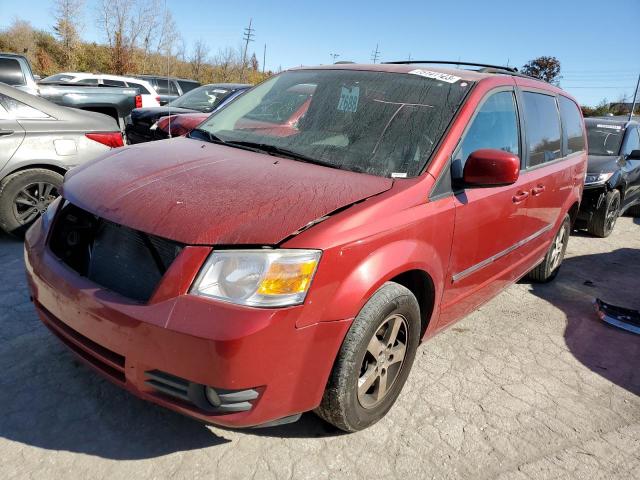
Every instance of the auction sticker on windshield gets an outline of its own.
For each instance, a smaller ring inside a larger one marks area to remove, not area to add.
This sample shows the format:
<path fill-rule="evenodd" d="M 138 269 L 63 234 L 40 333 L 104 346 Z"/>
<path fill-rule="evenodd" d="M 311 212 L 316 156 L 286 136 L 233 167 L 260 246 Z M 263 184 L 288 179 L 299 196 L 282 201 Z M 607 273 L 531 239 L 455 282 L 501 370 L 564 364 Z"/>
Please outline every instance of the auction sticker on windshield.
<path fill-rule="evenodd" d="M 431 71 L 422 69 L 416 69 L 407 73 L 422 76 L 424 77 L 443 81 L 447 83 L 454 83 L 460 80 L 462 78 L 460 77 L 440 72 Z"/>
<path fill-rule="evenodd" d="M 358 104 L 359 98 L 360 89 L 358 85 L 351 87 L 341 87 L 341 93 L 337 109 L 344 112 L 356 112 Z"/>
<path fill-rule="evenodd" d="M 596 124 L 597 128 L 603 128 L 617 130 L 622 130 L 622 127 L 618 125 L 599 124 Z"/>

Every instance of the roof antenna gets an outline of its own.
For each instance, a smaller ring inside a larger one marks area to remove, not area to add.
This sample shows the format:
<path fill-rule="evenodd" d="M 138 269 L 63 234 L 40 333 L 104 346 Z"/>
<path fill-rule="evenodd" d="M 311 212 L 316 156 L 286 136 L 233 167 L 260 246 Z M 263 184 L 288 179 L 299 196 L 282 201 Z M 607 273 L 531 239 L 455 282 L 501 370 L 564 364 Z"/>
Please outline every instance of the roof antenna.
<path fill-rule="evenodd" d="M 167 41 L 166 45 L 167 63 L 167 93 L 169 94 L 170 90 L 169 85 L 170 80 L 169 79 L 170 67 L 169 44 Z M 167 0 L 164 0 L 164 17 L 163 21 L 164 23 L 162 30 L 166 35 L 167 17 Z M 172 138 L 171 129 L 171 120 L 170 105 L 171 101 L 167 102 L 168 108 L 168 134 L 169 138 Z M 165 40 L 166 43 L 166 37 Z"/>

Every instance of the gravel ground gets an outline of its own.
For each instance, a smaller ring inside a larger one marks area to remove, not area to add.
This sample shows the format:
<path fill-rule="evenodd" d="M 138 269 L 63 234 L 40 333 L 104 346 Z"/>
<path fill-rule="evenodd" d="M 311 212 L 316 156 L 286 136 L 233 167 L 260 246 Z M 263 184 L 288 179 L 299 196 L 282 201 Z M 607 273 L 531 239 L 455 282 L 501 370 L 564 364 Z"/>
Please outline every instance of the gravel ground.
<path fill-rule="evenodd" d="M 640 221 L 624 217 L 608 240 L 573 234 L 565 263 L 555 283 L 540 286 L 519 282 L 461 322 L 422 346 L 404 391 L 389 415 L 369 430 L 348 436 L 337 432 L 308 413 L 298 423 L 269 429 L 238 431 L 209 427 L 136 399 L 107 382 L 79 363 L 39 322 L 28 299 L 24 277 L 21 243 L 0 235 L 0 478 L 89 478 L 96 479 L 189 478 L 392 478 L 411 476 L 419 478 L 582 479 L 639 479 L 640 471 L 640 337 L 604 325 L 597 320 L 590 303 L 596 295 L 612 303 L 640 309 Z"/>

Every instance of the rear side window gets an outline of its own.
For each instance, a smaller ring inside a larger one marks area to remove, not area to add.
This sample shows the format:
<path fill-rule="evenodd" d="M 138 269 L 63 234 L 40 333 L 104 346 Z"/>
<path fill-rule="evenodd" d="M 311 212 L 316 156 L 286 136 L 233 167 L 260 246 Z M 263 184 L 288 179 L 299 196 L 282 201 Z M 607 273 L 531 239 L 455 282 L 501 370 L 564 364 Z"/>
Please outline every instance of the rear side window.
<path fill-rule="evenodd" d="M 144 94 L 146 95 L 151 94 L 148 89 L 143 86 L 142 84 L 131 82 L 127 82 L 128 86 L 132 88 L 136 88 L 138 89 L 140 94 Z"/>
<path fill-rule="evenodd" d="M 103 79 L 103 83 L 105 86 L 116 87 L 126 87 L 126 85 L 124 81 L 115 80 L 111 79 Z"/>
<path fill-rule="evenodd" d="M 174 82 L 175 81 L 164 79 L 157 79 L 157 87 L 156 89 L 159 95 L 180 95 Z"/>
<path fill-rule="evenodd" d="M 4 108 L 8 111 L 9 115 L 17 119 L 36 119 L 51 118 L 47 114 L 22 102 L 0 93 L 0 102 Z"/>
<path fill-rule="evenodd" d="M 525 126 L 528 143 L 528 166 L 532 167 L 561 158 L 561 129 L 556 100 L 554 96 L 529 92 L 523 92 Z"/>
<path fill-rule="evenodd" d="M 518 117 L 513 91 L 503 91 L 491 95 L 480 108 L 473 120 L 453 158 L 452 169 L 453 178 L 461 178 L 466 161 L 470 154 L 479 149 L 497 149 L 512 153 L 520 156 Z"/>
<path fill-rule="evenodd" d="M 178 80 L 178 84 L 179 84 L 184 94 L 185 93 L 186 93 L 201 85 L 199 83 L 190 81 Z"/>
<path fill-rule="evenodd" d="M 99 83 L 98 79 L 94 78 L 82 78 L 84 79 L 80 79 L 73 83 L 89 84 L 90 85 L 98 85 Z"/>
<path fill-rule="evenodd" d="M 20 86 L 26 84 L 24 76 L 18 60 L 11 58 L 0 58 L 0 82 L 14 86 Z"/>
<path fill-rule="evenodd" d="M 559 96 L 559 104 L 563 127 L 563 142 L 566 155 L 585 150 L 585 146 L 582 117 L 576 104 L 567 97 Z"/>

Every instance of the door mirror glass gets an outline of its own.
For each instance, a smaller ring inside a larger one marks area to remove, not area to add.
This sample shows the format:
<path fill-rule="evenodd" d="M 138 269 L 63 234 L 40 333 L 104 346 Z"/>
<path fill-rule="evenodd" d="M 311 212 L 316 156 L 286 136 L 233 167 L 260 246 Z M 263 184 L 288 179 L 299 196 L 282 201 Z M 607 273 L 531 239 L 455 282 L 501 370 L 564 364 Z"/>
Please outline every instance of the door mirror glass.
<path fill-rule="evenodd" d="M 485 187 L 507 185 L 515 183 L 519 176 L 520 164 L 520 160 L 518 156 L 512 153 L 501 150 L 493 149 L 481 149 L 475 151 L 470 155 L 465 163 L 463 174 L 463 181 L 466 186 L 475 187 Z"/>

